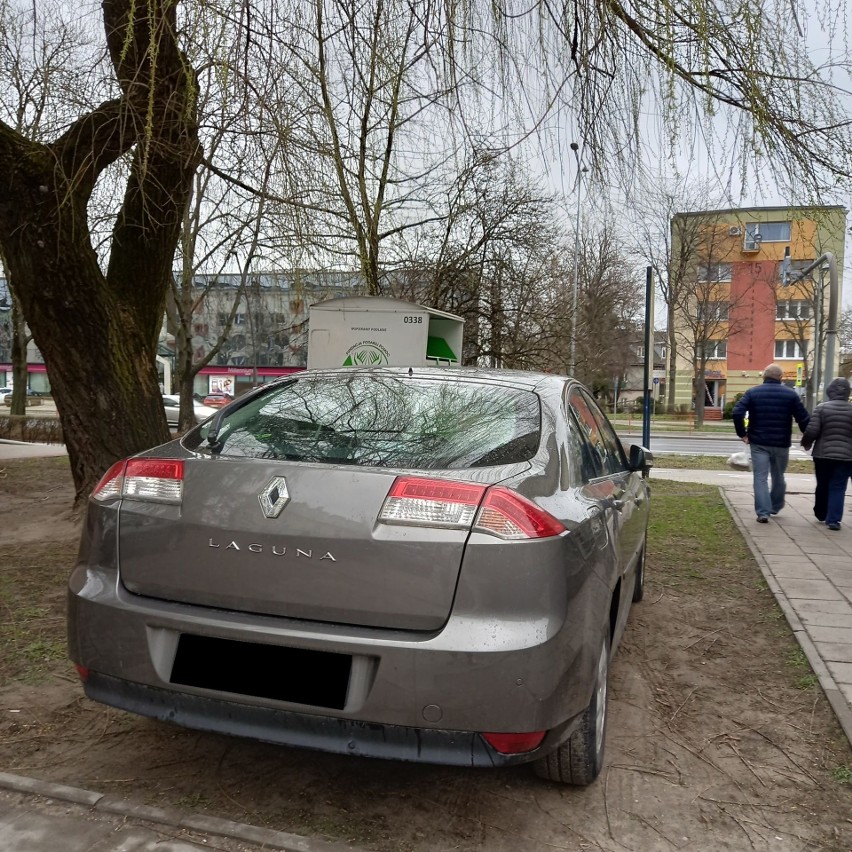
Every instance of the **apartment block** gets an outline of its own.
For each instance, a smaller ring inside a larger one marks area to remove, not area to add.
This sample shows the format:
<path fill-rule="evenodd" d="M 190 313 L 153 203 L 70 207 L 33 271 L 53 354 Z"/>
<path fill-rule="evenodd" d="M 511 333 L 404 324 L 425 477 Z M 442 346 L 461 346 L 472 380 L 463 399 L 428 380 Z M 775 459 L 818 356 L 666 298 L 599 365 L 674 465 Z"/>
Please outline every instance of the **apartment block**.
<path fill-rule="evenodd" d="M 816 390 L 825 359 L 825 337 L 830 296 L 829 271 L 825 260 L 807 274 L 803 272 L 826 253 L 833 254 L 838 279 L 837 304 L 841 303 L 844 242 L 847 211 L 841 206 L 817 207 L 761 207 L 691 212 L 676 215 L 671 222 L 671 262 L 668 286 L 673 298 L 670 318 L 675 332 L 675 404 L 683 408 L 695 405 L 696 387 L 703 391 L 705 409 L 710 418 L 723 409 L 726 401 L 761 381 L 763 368 L 776 361 L 784 370 L 784 383 L 800 389 L 803 396 Z"/>

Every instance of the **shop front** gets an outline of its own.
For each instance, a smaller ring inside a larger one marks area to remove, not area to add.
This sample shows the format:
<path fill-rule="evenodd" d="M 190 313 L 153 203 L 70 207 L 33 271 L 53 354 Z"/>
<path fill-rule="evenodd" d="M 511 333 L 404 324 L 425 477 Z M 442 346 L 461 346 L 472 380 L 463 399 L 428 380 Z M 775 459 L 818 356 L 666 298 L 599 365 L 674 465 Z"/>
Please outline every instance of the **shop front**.
<path fill-rule="evenodd" d="M 203 396 L 214 393 L 225 393 L 234 397 L 239 396 L 259 385 L 302 370 L 302 367 L 260 367 L 230 366 L 208 366 L 200 370 L 195 379 L 194 386 L 194 392 Z"/>

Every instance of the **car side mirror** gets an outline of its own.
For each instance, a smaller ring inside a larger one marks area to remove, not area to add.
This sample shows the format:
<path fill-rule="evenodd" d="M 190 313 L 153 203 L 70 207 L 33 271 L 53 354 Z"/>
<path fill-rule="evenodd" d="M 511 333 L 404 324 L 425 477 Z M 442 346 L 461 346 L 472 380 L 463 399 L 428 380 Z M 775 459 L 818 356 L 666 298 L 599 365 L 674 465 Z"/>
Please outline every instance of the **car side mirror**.
<path fill-rule="evenodd" d="M 630 446 L 628 459 L 629 467 L 632 471 L 641 471 L 644 479 L 648 477 L 650 469 L 654 466 L 654 460 L 653 455 L 650 450 L 638 445 L 634 444 Z"/>

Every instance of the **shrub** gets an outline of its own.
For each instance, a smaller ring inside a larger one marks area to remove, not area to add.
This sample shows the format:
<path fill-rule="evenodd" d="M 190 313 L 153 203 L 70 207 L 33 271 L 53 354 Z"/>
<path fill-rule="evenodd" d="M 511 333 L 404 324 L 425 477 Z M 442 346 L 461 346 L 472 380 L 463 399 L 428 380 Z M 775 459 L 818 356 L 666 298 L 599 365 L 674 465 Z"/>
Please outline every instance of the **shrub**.
<path fill-rule="evenodd" d="M 14 415 L 0 415 L 0 438 L 37 443 L 56 444 L 64 443 L 61 426 L 59 420 L 55 418 L 33 417 Z"/>
<path fill-rule="evenodd" d="M 743 397 L 743 393 L 738 393 L 733 400 L 727 401 L 723 411 L 723 419 L 732 419 L 732 415 L 733 409 L 736 403 Z"/>

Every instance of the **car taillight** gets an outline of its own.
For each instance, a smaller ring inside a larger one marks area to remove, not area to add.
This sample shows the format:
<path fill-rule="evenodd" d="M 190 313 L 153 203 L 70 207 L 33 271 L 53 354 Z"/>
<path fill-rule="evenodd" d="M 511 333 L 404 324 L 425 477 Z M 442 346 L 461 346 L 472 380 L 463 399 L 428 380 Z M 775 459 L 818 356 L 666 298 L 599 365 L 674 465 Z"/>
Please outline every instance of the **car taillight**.
<path fill-rule="evenodd" d="M 483 733 L 482 738 L 497 751 L 503 754 L 517 754 L 532 751 L 540 745 L 546 734 L 545 730 L 538 732 L 516 733 Z"/>
<path fill-rule="evenodd" d="M 401 476 L 395 480 L 384 502 L 378 520 L 384 523 L 458 529 L 474 529 L 507 540 L 521 540 L 557 536 L 565 531 L 565 527 L 551 515 L 524 497 L 506 488 L 446 480 Z"/>
<path fill-rule="evenodd" d="M 123 475 L 126 462 L 124 460 L 114 463 L 100 480 L 92 492 L 91 497 L 96 500 L 103 502 L 121 496 L 123 484 Z"/>
<path fill-rule="evenodd" d="M 401 476 L 395 480 L 385 500 L 378 519 L 385 523 L 459 529 L 469 529 L 486 488 L 482 485 L 435 479 Z"/>
<path fill-rule="evenodd" d="M 488 490 L 477 517 L 474 528 L 479 531 L 488 533 L 507 540 L 518 540 L 542 538 L 561 535 L 566 529 L 558 520 L 535 504 L 514 491 L 501 487 L 493 487 Z"/>
<path fill-rule="evenodd" d="M 114 464 L 105 474 L 92 493 L 93 498 L 101 502 L 120 497 L 134 500 L 178 504 L 182 501 L 182 485 L 184 473 L 184 464 L 182 460 L 166 459 L 131 459 Z"/>

